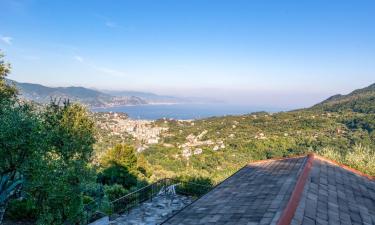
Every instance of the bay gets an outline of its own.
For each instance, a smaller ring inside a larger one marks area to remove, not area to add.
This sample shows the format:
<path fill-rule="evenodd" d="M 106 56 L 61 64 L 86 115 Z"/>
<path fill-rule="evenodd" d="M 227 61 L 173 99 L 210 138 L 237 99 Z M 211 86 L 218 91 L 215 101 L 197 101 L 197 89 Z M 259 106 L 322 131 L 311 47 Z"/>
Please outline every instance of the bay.
<path fill-rule="evenodd" d="M 276 112 L 284 110 L 279 108 L 265 107 L 245 105 L 225 104 L 149 104 L 145 105 L 125 106 L 110 107 L 106 108 L 97 108 L 92 110 L 95 112 L 122 112 L 128 114 L 130 118 L 135 119 L 143 119 L 154 120 L 164 118 L 185 120 L 198 119 L 216 116 L 235 115 L 250 114 L 248 113 L 263 111 L 272 112 Z"/>

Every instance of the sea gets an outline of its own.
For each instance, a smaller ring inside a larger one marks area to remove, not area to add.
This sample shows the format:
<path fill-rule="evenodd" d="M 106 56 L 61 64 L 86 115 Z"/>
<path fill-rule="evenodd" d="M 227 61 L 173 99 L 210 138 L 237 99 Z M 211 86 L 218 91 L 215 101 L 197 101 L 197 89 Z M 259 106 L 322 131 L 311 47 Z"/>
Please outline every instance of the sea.
<path fill-rule="evenodd" d="M 150 104 L 144 105 L 126 106 L 122 106 L 102 108 L 96 108 L 91 110 L 97 112 L 122 112 L 128 114 L 129 118 L 136 119 L 155 120 L 165 118 L 172 119 L 187 120 L 200 119 L 204 118 L 221 116 L 232 115 L 240 115 L 263 111 L 270 112 L 275 112 L 284 111 L 288 109 L 284 109 L 269 107 L 258 107 L 247 105 L 224 104 L 220 104 L 216 103 L 217 104 Z"/>

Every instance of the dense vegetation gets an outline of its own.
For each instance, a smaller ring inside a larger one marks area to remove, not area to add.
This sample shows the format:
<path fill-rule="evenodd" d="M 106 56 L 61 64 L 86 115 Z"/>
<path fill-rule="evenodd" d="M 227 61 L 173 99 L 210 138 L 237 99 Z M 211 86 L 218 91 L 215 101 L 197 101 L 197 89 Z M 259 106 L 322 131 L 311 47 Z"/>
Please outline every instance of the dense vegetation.
<path fill-rule="evenodd" d="M 326 148 L 330 148 L 341 155 L 346 155 L 351 152 L 359 145 L 369 150 L 365 152 L 357 152 L 364 157 L 369 157 L 368 152 L 374 152 L 375 142 L 375 134 L 373 129 L 375 122 L 374 115 L 349 112 L 331 113 L 313 110 L 303 110 L 299 111 L 272 114 L 261 113 L 239 116 L 231 116 L 198 120 L 193 122 L 165 121 L 156 121 L 161 126 L 168 126 L 169 130 L 164 136 L 161 143 L 152 147 L 143 153 L 152 166 L 153 174 L 160 177 L 193 174 L 210 177 L 217 183 L 247 163 L 256 160 L 302 154 L 310 152 L 319 152 Z M 186 141 L 186 137 L 190 134 L 198 135 L 204 131 L 208 132 L 204 135 L 204 140 L 222 141 L 226 148 L 214 151 L 212 144 L 200 146 L 203 150 L 201 154 L 193 155 L 188 158 L 182 156 L 182 149 L 178 147 Z M 366 168 L 373 166 L 369 163 L 365 166 L 358 166 L 348 162 L 352 166 L 375 176 L 374 171 Z M 364 160 L 356 164 L 366 163 Z"/>
<path fill-rule="evenodd" d="M 168 127 L 169 131 L 164 134 L 161 143 L 152 147 L 143 153 L 152 166 L 154 177 L 176 176 L 180 175 L 195 174 L 212 178 L 215 182 L 219 182 L 247 163 L 256 160 L 278 157 L 283 157 L 311 152 L 316 152 L 369 174 L 375 175 L 374 153 L 375 149 L 375 116 L 374 112 L 375 102 L 375 84 L 368 87 L 354 91 L 347 95 L 334 96 L 311 108 L 307 109 L 271 114 L 262 112 L 239 116 L 214 117 L 190 122 L 185 121 L 163 120 L 156 121 L 155 125 Z M 203 150 L 201 154 L 193 154 L 188 157 L 184 157 L 182 144 L 187 142 L 189 135 L 197 136 L 204 133 L 202 140 L 210 140 L 214 143 L 225 143 L 225 148 L 218 150 L 212 145 L 197 146 Z"/>
<path fill-rule="evenodd" d="M 321 109 L 329 111 L 345 111 L 350 110 L 355 112 L 366 113 L 370 113 L 375 114 L 375 83 L 365 88 L 356 90 L 352 92 L 347 95 L 337 95 L 333 96 L 326 100 L 321 103 L 313 107 L 316 109 Z"/>
<path fill-rule="evenodd" d="M 94 145 L 97 136 L 95 123 L 89 112 L 79 104 L 72 104 L 67 100 L 58 100 L 42 106 L 20 100 L 17 89 L 4 79 L 10 71 L 10 66 L 4 62 L 0 55 L 0 181 L 0 224 L 5 214 L 6 219 L 25 220 L 30 223 L 43 224 L 85 224 L 85 213 L 84 206 L 99 199 L 103 202 L 108 202 L 146 184 L 148 164 L 144 158 L 135 154 L 133 147 L 120 144 L 110 150 L 99 159 L 99 164 L 93 162 Z"/>

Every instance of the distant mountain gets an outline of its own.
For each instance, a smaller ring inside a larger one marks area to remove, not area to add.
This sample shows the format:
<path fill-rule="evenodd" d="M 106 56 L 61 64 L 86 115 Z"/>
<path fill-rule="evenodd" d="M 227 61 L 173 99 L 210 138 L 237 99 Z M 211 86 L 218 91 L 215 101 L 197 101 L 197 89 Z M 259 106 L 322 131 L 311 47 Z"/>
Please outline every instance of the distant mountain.
<path fill-rule="evenodd" d="M 347 95 L 342 95 L 340 94 L 332 96 L 324 101 L 312 107 L 314 109 L 322 109 L 328 111 L 336 111 L 351 110 L 355 112 L 368 113 L 375 113 L 375 83 L 365 88 L 355 90 Z"/>
<path fill-rule="evenodd" d="M 107 90 L 99 90 L 104 93 L 109 94 L 113 96 L 123 97 L 124 96 L 136 96 L 146 100 L 149 103 L 164 103 L 162 104 L 171 103 L 186 103 L 191 102 L 189 99 L 176 97 L 170 96 L 159 95 L 152 93 L 147 92 L 129 91 L 125 91 Z"/>
<path fill-rule="evenodd" d="M 7 82 L 14 83 L 19 90 L 22 98 L 44 104 L 49 102 L 53 99 L 68 99 L 73 102 L 78 102 L 82 104 L 86 105 L 90 107 L 105 107 L 125 105 L 134 105 L 147 104 L 148 102 L 140 97 L 132 96 L 123 96 L 119 97 L 108 94 L 95 90 L 82 87 L 49 87 L 38 84 L 26 83 L 17 82 L 12 80 L 7 80 Z"/>

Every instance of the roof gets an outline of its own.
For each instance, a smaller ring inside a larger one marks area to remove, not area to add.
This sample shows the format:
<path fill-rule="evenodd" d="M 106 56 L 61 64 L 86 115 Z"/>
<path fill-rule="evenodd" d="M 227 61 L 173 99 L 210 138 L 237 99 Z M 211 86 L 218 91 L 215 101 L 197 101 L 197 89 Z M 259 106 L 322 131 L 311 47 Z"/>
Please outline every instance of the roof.
<path fill-rule="evenodd" d="M 244 224 L 251 225 L 259 224 L 263 225 L 272 224 L 283 225 L 290 224 L 295 225 L 308 224 L 375 224 L 375 182 L 373 178 L 318 156 L 311 155 L 300 157 L 261 161 L 247 165 L 217 186 L 211 191 L 188 206 L 162 224 L 190 225 L 207 224 L 234 224 L 239 225 Z"/>

